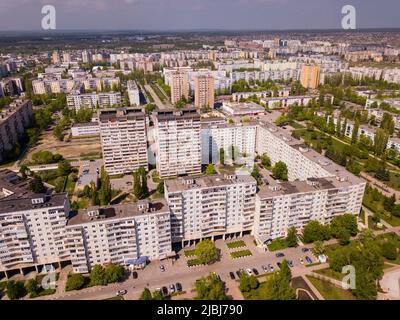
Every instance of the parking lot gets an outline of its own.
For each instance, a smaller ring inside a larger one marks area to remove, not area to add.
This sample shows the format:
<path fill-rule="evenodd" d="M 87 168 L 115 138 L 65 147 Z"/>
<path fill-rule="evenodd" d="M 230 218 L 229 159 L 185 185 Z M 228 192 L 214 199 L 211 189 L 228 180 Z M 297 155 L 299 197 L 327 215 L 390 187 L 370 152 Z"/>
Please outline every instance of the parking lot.
<path fill-rule="evenodd" d="M 96 184 L 102 165 L 103 167 L 103 160 L 99 159 L 101 160 L 94 160 L 80 161 L 79 164 L 79 173 L 78 180 L 76 184 L 76 188 L 81 191 L 86 185 L 90 186 L 91 182 L 95 182 Z"/>

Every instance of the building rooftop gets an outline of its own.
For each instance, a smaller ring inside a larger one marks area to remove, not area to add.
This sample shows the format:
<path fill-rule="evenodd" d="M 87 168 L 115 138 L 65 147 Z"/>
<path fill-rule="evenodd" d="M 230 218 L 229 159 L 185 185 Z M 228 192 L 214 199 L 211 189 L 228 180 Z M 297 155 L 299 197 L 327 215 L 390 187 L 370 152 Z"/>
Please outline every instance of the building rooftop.
<path fill-rule="evenodd" d="M 256 185 L 256 181 L 253 177 L 249 175 L 221 174 L 209 176 L 193 177 L 189 176 L 165 181 L 165 186 L 168 192 L 176 192 L 199 188 L 213 188 L 223 186 L 243 183 L 247 183 Z"/>
<path fill-rule="evenodd" d="M 41 208 L 46 208 L 63 207 L 68 199 L 68 193 L 60 193 L 58 194 L 49 195 L 43 194 L 32 194 L 28 197 L 22 198 L 7 197 L 0 200 L 0 214 L 25 211 L 29 210 L 33 210 Z"/>
<path fill-rule="evenodd" d="M 77 213 L 69 218 L 67 224 L 69 226 L 77 225 L 99 221 L 118 219 L 122 219 L 137 216 L 152 214 L 165 213 L 169 212 L 169 207 L 164 199 L 158 199 L 152 202 L 146 200 L 138 201 L 137 203 L 129 204 L 122 204 L 118 205 L 101 207 L 97 206 L 91 207 L 84 209 L 79 210 Z"/>
<path fill-rule="evenodd" d="M 99 121 L 102 122 L 109 122 L 122 121 L 140 119 L 144 119 L 145 115 L 141 108 L 109 108 L 107 109 L 103 109 L 99 110 Z"/>
<path fill-rule="evenodd" d="M 6 169 L 0 171 L 0 200 L 7 197 L 7 198 L 14 199 L 30 197 L 33 193 L 31 191 L 29 187 L 29 180 L 23 179 L 13 171 Z"/>
<path fill-rule="evenodd" d="M 190 108 L 179 109 L 181 110 L 172 109 L 154 112 L 155 115 L 158 121 L 167 121 L 185 119 L 193 119 L 200 120 L 200 113 L 198 109 L 193 107 L 188 107 Z"/>

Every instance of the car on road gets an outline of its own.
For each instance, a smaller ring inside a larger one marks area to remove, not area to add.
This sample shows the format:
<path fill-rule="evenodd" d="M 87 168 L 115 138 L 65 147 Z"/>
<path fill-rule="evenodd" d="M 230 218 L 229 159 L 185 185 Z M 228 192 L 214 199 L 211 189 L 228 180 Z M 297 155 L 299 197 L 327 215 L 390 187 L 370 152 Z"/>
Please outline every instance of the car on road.
<path fill-rule="evenodd" d="M 160 265 L 159 268 L 162 273 L 163 271 L 164 273 L 165 269 L 164 265 Z"/>
<path fill-rule="evenodd" d="M 268 266 L 264 265 L 263 264 L 262 269 L 266 274 L 267 272 L 268 274 L 269 270 Z"/>
<path fill-rule="evenodd" d="M 182 292 L 182 287 L 181 283 L 177 282 L 175 285 L 176 289 L 178 292 Z"/>
<path fill-rule="evenodd" d="M 235 276 L 233 272 L 229 272 L 229 275 L 232 280 L 236 279 L 235 278 Z"/>
<path fill-rule="evenodd" d="M 161 291 L 164 296 L 168 296 L 169 292 L 168 294 L 168 288 L 164 286 L 163 286 L 161 290 Z"/>
<path fill-rule="evenodd" d="M 312 263 L 312 259 L 308 256 L 306 256 L 305 259 L 308 264 L 311 264 Z"/>
<path fill-rule="evenodd" d="M 133 271 L 132 274 L 133 279 L 137 279 L 138 277 L 138 273 L 135 271 Z"/>
<path fill-rule="evenodd" d="M 293 262 L 294 261 L 290 260 L 288 262 L 289 267 L 293 268 L 294 266 Z"/>
<path fill-rule="evenodd" d="M 302 252 L 305 253 L 305 252 L 309 252 L 309 248 L 304 247 L 303 249 L 302 247 Z"/>
<path fill-rule="evenodd" d="M 169 288 L 170 293 L 175 293 L 176 289 L 175 290 L 175 285 L 173 284 L 171 284 Z"/>
<path fill-rule="evenodd" d="M 252 269 L 248 268 L 247 267 L 246 272 L 249 276 L 253 275 L 253 273 Z"/>
<path fill-rule="evenodd" d="M 255 268 L 252 269 L 252 270 L 255 276 L 256 274 L 256 276 L 259 275 L 259 273 L 257 269 Z"/>
<path fill-rule="evenodd" d="M 122 296 L 126 294 L 127 292 L 127 290 L 118 290 L 116 294 L 118 296 Z"/>
<path fill-rule="evenodd" d="M 280 269 L 281 267 L 281 262 L 277 262 L 277 265 Z"/>
<path fill-rule="evenodd" d="M 285 255 L 283 254 L 285 253 L 279 252 L 274 255 L 277 257 L 284 257 Z"/>

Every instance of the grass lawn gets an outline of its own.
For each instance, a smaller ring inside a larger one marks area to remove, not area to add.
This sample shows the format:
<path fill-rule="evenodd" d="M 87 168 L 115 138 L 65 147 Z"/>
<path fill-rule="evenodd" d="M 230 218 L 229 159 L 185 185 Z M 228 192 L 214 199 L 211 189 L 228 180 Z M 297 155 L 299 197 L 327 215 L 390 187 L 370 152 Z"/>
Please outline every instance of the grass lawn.
<path fill-rule="evenodd" d="M 267 246 L 269 250 L 270 251 L 274 251 L 284 249 L 288 247 L 285 239 L 275 239 L 269 244 Z"/>
<path fill-rule="evenodd" d="M 307 277 L 310 281 L 320 293 L 326 300 L 356 300 L 356 297 L 349 291 L 338 287 L 326 281 L 315 278 L 311 276 L 307 275 Z"/>
<path fill-rule="evenodd" d="M 268 298 L 267 294 L 266 293 L 266 288 L 268 279 L 272 274 L 273 273 L 267 275 L 263 275 L 259 277 L 257 277 L 259 281 L 262 281 L 261 277 L 265 277 L 265 280 L 267 281 L 260 282 L 259 286 L 257 289 L 249 291 L 250 292 L 242 292 L 243 297 L 247 300 L 267 300 Z"/>
<path fill-rule="evenodd" d="M 243 257 L 249 256 L 253 255 L 252 254 L 250 250 L 242 250 L 240 251 L 231 252 L 230 254 L 233 259 Z"/>
<path fill-rule="evenodd" d="M 314 272 L 337 280 L 342 281 L 343 277 L 347 274 L 343 274 L 341 273 L 336 271 L 329 268 L 327 268 L 323 269 L 315 270 Z"/>
<path fill-rule="evenodd" d="M 236 241 L 228 243 L 227 242 L 227 247 L 230 249 L 238 248 L 242 247 L 246 247 L 246 245 L 244 241 L 242 240 L 238 240 L 240 241 Z"/>
<path fill-rule="evenodd" d="M 110 298 L 104 299 L 102 300 L 124 300 L 123 296 L 115 296 Z"/>

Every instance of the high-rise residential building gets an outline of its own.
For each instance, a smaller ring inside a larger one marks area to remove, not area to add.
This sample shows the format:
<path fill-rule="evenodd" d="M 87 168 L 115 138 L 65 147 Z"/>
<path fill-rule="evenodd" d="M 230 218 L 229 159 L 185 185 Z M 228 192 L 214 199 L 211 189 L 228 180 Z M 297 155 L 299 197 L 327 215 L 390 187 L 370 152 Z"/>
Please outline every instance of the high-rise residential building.
<path fill-rule="evenodd" d="M 141 201 L 134 204 L 126 204 L 103 207 L 95 207 L 81 210 L 68 221 L 65 238 L 66 246 L 70 254 L 74 272 L 81 273 L 88 273 L 95 264 L 113 263 L 126 265 L 134 264 L 136 259 L 161 259 L 166 258 L 172 253 L 171 241 L 170 211 L 165 200 L 161 199 L 153 202 Z"/>
<path fill-rule="evenodd" d="M 226 123 L 222 124 L 202 123 L 201 135 L 202 143 L 202 164 L 215 163 L 213 164 L 220 163 L 220 158 L 221 148 L 223 151 L 225 163 L 232 163 L 240 159 L 249 158 L 253 160 L 255 156 L 256 132 L 257 126 L 255 123 L 243 124 L 228 124 Z"/>
<path fill-rule="evenodd" d="M 127 89 L 129 100 L 130 105 L 133 105 L 140 106 L 140 99 L 139 90 L 137 85 L 134 81 L 130 80 L 127 83 Z"/>
<path fill-rule="evenodd" d="M 17 144 L 23 137 L 26 129 L 31 125 L 33 118 L 32 102 L 30 101 L 16 100 L 8 106 L 6 106 L 0 110 L 0 163 L 6 160 L 8 154 L 12 153 L 12 151 Z"/>
<path fill-rule="evenodd" d="M 146 169 L 148 168 L 147 148 L 146 119 L 145 115 L 140 108 L 119 108 L 117 109 L 109 109 L 99 110 L 99 124 L 102 148 L 104 164 L 105 169 L 110 175 L 114 175 L 124 173 L 130 173 L 142 166 Z"/>
<path fill-rule="evenodd" d="M 91 52 L 90 52 L 86 50 L 82 51 L 82 62 L 85 63 L 91 63 L 92 61 L 92 56 Z"/>
<path fill-rule="evenodd" d="M 70 53 L 66 52 L 63 52 L 63 62 L 66 63 L 70 63 L 71 61 L 71 57 Z"/>
<path fill-rule="evenodd" d="M 255 201 L 256 189 L 257 185 L 255 179 L 249 175 L 236 175 L 219 175 L 199 177 L 184 177 L 165 181 L 165 196 L 168 202 L 171 213 L 171 229 L 173 242 L 182 242 L 183 245 L 192 244 L 197 240 L 207 237 L 224 237 L 228 235 L 241 235 L 252 232 L 254 220 Z"/>
<path fill-rule="evenodd" d="M 161 177 L 166 177 L 190 174 L 196 174 L 201 172 L 201 126 L 200 115 L 198 109 L 193 108 L 183 109 L 184 110 L 159 111 L 155 113 L 156 139 L 157 157 L 156 161 L 157 169 Z"/>
<path fill-rule="evenodd" d="M 196 108 L 208 107 L 212 109 L 214 106 L 214 79 L 212 75 L 199 75 L 194 77 L 194 104 Z"/>
<path fill-rule="evenodd" d="M 172 73 L 170 80 L 171 88 L 171 100 L 172 104 L 174 104 L 181 100 L 183 96 L 186 100 L 187 100 L 189 96 L 189 86 L 188 73 L 184 70 L 177 70 Z"/>
<path fill-rule="evenodd" d="M 10 276 L 16 272 L 36 271 L 41 272 L 43 267 L 51 265 L 58 267 L 60 263 L 69 261 L 69 254 L 66 250 L 64 245 L 66 220 L 69 213 L 69 202 L 67 193 L 49 195 L 45 194 L 35 194 L 29 191 L 29 182 L 21 178 L 11 171 L 5 170 L 0 172 L 0 217 L 0 273 Z"/>
<path fill-rule="evenodd" d="M 300 83 L 301 83 L 303 87 L 308 88 L 314 89 L 318 87 L 320 78 L 320 67 L 317 65 L 303 65 L 301 70 L 300 77 Z"/>
<path fill-rule="evenodd" d="M 52 62 L 53 64 L 57 64 L 61 62 L 60 56 L 58 51 L 54 51 L 52 54 Z"/>

